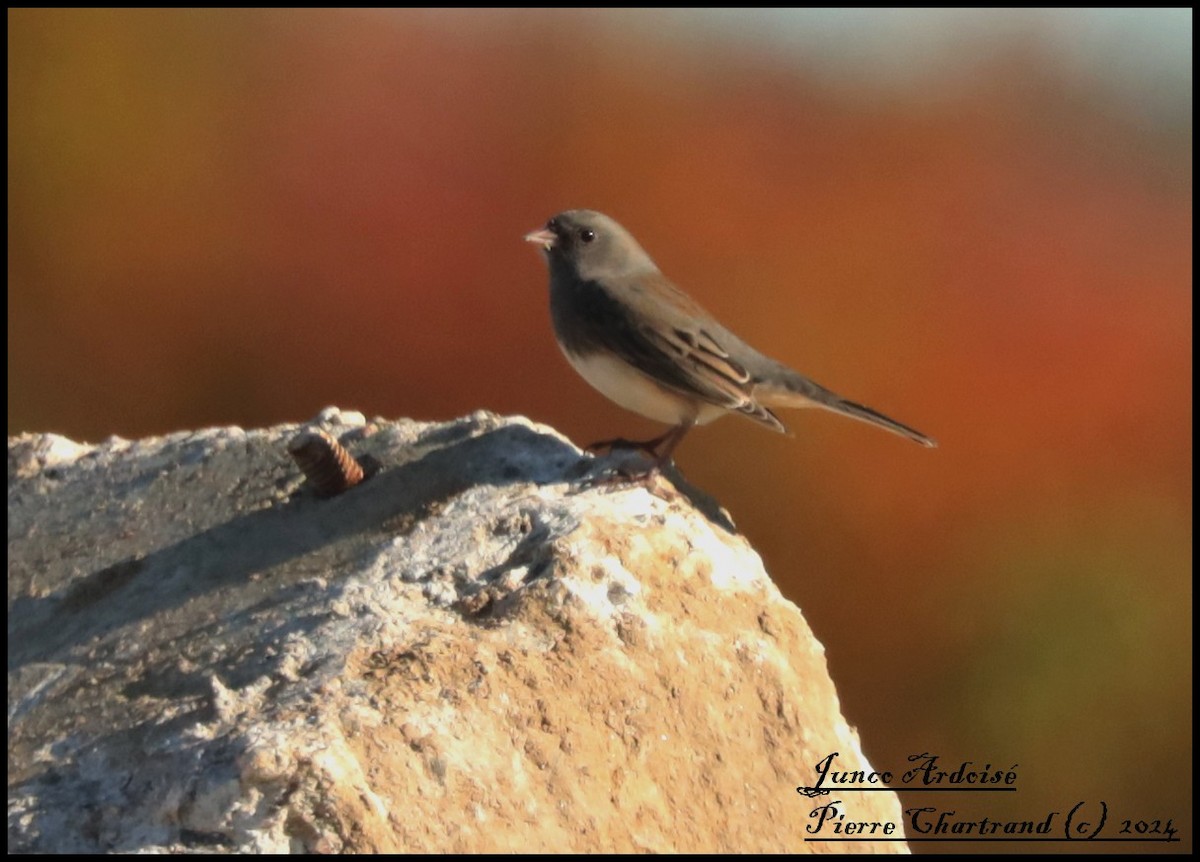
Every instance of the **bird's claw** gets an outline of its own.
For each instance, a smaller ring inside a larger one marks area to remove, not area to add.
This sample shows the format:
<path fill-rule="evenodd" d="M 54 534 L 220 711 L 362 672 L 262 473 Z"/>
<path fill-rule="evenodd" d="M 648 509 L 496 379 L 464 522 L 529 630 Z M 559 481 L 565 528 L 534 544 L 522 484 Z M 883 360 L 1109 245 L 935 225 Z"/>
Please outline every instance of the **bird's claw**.
<path fill-rule="evenodd" d="M 647 441 L 634 441 L 623 438 L 616 438 L 594 442 L 585 447 L 585 451 L 595 454 L 613 451 L 619 449 L 634 449 L 653 456 L 656 452 L 656 447 L 661 441 L 662 437 Z"/>

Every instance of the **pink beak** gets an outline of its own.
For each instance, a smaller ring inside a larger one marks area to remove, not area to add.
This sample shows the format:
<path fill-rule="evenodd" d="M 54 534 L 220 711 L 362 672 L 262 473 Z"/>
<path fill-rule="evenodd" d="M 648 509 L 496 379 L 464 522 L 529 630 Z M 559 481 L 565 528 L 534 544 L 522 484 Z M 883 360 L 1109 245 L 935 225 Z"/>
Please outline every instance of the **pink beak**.
<path fill-rule="evenodd" d="M 548 250 L 555 246 L 557 242 L 557 237 L 552 231 L 547 228 L 533 231 L 524 236 L 525 241 L 541 244 L 544 250 Z"/>

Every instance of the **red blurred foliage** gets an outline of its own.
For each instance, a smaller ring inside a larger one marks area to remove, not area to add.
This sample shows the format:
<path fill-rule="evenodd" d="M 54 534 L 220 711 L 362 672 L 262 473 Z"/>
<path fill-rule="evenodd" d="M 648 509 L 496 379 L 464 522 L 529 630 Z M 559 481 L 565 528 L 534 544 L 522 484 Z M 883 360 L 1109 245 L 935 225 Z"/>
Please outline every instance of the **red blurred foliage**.
<path fill-rule="evenodd" d="M 671 39 L 614 25 L 600 13 L 9 11 L 9 431 L 51 430 L 88 440 L 226 423 L 250 426 L 306 418 L 328 403 L 382 415 L 444 420 L 484 407 L 546 421 L 581 441 L 653 430 L 591 392 L 558 356 L 547 322 L 544 267 L 520 236 L 567 206 L 603 209 L 630 228 L 669 275 L 750 342 L 832 388 L 933 434 L 943 445 L 934 453 L 830 415 L 790 414 L 794 441 L 733 421 L 692 434 L 678 456 L 690 479 L 720 495 L 829 647 L 834 673 L 873 757 L 892 767 L 908 746 L 977 746 L 980 716 L 952 714 L 989 656 L 1057 622 L 1020 603 L 1047 579 L 1087 572 L 1113 592 L 1116 617 L 1147 601 L 1136 641 L 1155 653 L 1183 654 L 1191 638 L 1161 615 L 1190 603 L 1191 437 L 1191 138 L 1187 129 L 1139 124 L 1060 74 L 1051 50 L 1017 43 L 940 88 L 872 92 L 829 84 L 747 43 Z M 1064 765 L 1051 766 L 1061 726 L 1028 742 L 1064 793 L 1077 793 Z M 1164 749 L 1190 747 L 1190 712 L 1162 703 Z M 1109 753 L 1095 787 L 1127 785 L 1134 757 Z M 1191 777 L 1179 771 L 1138 802 L 1176 803 Z M 911 696 L 918 685 L 944 692 L 928 701 Z"/>

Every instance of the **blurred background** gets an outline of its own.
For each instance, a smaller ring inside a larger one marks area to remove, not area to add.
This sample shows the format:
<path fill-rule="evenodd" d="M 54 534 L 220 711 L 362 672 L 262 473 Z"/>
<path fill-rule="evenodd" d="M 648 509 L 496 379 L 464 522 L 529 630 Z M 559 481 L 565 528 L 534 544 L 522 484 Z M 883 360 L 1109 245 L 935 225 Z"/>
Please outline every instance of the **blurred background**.
<path fill-rule="evenodd" d="M 900 769 L 914 752 L 1020 769 L 1019 793 L 952 797 L 960 817 L 1031 818 L 1105 800 L 1113 820 L 1174 818 L 1182 844 L 1103 845 L 1112 852 L 1191 849 L 1192 11 L 62 11 L 8 10 L 8 432 L 51 431 L 90 441 L 222 424 L 250 427 L 306 419 L 328 404 L 388 417 L 448 420 L 482 408 L 552 424 L 579 442 L 660 431 L 595 394 L 560 357 L 549 327 L 545 265 L 521 236 L 564 207 L 599 208 L 629 227 L 668 275 L 752 344 L 830 387 L 939 438 L 935 451 L 827 413 L 786 413 L 793 439 L 732 418 L 691 434 L 676 458 L 687 477 L 722 501 L 824 643 L 847 716 L 877 769 Z M 982 850 L 1062 849 L 1063 845 L 981 845 Z"/>

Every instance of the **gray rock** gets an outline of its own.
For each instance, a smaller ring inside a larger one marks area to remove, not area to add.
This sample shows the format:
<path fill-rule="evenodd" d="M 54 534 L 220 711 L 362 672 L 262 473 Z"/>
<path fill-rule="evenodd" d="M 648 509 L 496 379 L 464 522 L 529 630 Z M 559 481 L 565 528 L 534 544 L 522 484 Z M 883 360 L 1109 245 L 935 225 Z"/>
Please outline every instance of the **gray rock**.
<path fill-rule="evenodd" d="M 815 801 L 794 792 L 814 780 L 813 764 L 834 750 L 846 769 L 870 769 L 843 717 L 819 645 L 796 607 L 782 597 L 725 512 L 675 475 L 632 487 L 588 483 L 605 466 L 544 425 L 481 413 L 449 423 L 387 422 L 328 407 L 316 421 L 357 455 L 377 458 L 381 472 L 338 497 L 318 499 L 285 453 L 298 425 L 251 431 L 227 428 L 87 446 L 52 435 L 25 435 L 9 440 L 9 850 L 15 852 L 804 851 L 831 847 L 803 842 Z M 892 793 L 842 793 L 843 805 L 856 819 L 900 821 Z M 904 852 L 905 844 L 867 842 L 833 847 Z"/>

